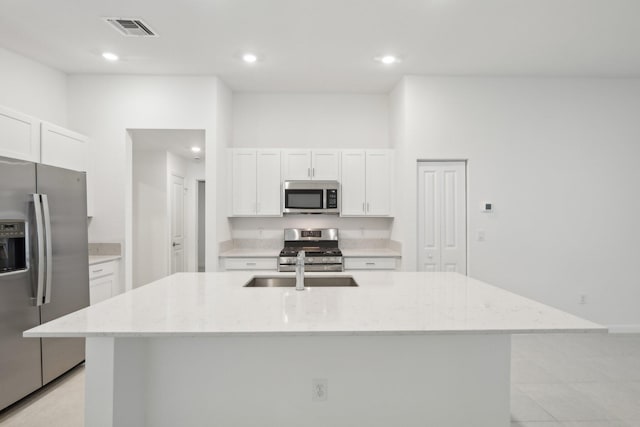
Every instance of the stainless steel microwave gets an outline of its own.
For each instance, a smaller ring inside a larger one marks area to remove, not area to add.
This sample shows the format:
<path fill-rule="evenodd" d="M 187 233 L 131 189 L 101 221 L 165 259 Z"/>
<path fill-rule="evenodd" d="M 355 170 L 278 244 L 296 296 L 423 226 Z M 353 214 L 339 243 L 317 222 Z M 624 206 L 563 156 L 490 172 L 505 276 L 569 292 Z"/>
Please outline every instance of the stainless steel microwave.
<path fill-rule="evenodd" d="M 339 185 L 338 181 L 285 181 L 283 188 L 283 213 L 288 214 L 338 214 L 340 210 Z"/>

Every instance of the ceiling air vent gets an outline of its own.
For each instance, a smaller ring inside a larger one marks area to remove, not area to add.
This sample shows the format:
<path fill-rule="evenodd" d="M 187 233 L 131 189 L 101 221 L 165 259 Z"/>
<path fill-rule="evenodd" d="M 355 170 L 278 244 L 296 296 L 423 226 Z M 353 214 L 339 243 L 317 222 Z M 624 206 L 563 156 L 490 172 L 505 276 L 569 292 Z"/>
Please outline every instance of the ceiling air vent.
<path fill-rule="evenodd" d="M 116 28 L 122 34 L 126 36 L 137 37 L 158 37 L 158 35 L 144 22 L 140 19 L 126 18 L 104 18 L 104 20 Z"/>

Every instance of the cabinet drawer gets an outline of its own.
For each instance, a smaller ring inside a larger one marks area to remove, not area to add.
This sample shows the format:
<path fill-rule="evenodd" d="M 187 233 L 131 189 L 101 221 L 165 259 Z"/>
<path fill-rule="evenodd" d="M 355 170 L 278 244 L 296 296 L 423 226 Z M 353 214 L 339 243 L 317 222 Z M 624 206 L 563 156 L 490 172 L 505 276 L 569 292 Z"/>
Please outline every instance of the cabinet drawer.
<path fill-rule="evenodd" d="M 116 264 L 115 260 L 110 262 L 105 262 L 97 264 L 91 265 L 89 267 L 89 276 L 90 280 L 108 275 L 112 275 L 115 274 L 116 268 Z"/>
<path fill-rule="evenodd" d="M 223 264 L 226 270 L 277 270 L 277 258 L 225 258 Z"/>
<path fill-rule="evenodd" d="M 354 258 L 348 257 L 344 259 L 344 266 L 345 270 L 392 270 L 396 269 L 396 258 Z"/>

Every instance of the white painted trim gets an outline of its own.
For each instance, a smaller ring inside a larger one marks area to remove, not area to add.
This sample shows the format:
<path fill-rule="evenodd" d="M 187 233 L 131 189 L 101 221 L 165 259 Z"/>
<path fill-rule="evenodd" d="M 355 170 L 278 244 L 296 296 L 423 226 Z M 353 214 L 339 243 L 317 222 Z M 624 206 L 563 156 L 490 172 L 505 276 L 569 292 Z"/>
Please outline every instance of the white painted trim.
<path fill-rule="evenodd" d="M 636 333 L 640 333 L 640 324 L 619 324 L 617 325 L 608 325 L 609 333 L 616 334 Z"/>

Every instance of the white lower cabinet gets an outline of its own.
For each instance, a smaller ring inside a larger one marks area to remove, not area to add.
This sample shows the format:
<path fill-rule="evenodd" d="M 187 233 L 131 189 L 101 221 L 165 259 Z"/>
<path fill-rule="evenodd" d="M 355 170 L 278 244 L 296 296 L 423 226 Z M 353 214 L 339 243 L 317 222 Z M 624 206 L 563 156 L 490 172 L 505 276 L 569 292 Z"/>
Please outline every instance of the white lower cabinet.
<path fill-rule="evenodd" d="M 397 259 L 393 257 L 344 257 L 344 270 L 395 270 L 397 267 Z"/>
<path fill-rule="evenodd" d="M 275 258 L 222 258 L 222 265 L 225 270 L 277 270 L 278 264 L 278 259 L 274 257 Z"/>
<path fill-rule="evenodd" d="M 94 305 L 119 293 L 119 260 L 114 260 L 95 264 L 89 265 L 90 305 Z"/>

